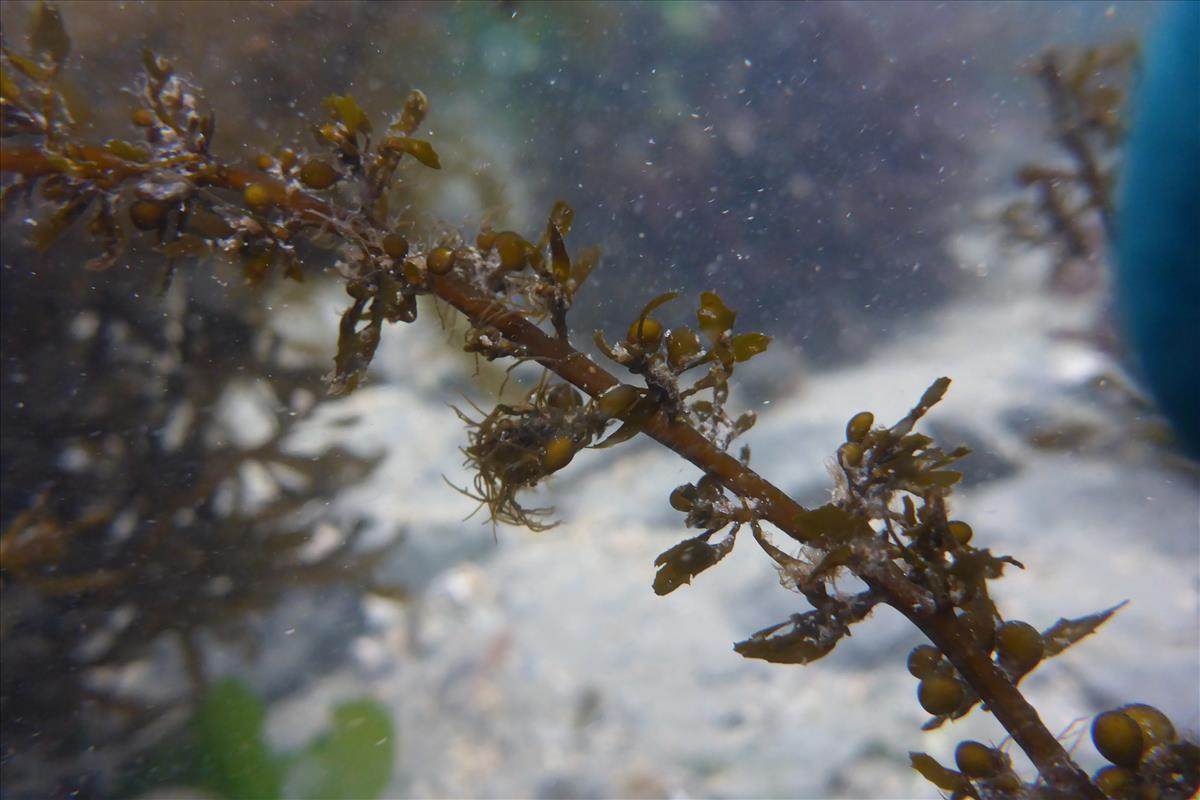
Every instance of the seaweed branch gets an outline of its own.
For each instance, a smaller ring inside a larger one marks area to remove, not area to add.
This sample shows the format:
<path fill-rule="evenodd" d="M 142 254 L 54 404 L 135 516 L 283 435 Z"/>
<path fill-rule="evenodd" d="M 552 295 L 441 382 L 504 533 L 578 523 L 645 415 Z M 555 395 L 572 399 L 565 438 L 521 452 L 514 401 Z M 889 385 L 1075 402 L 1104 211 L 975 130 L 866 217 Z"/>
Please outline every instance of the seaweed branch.
<path fill-rule="evenodd" d="M 135 228 L 155 234 L 165 258 L 197 257 L 216 250 L 240 256 L 248 283 L 260 282 L 280 263 L 284 277 L 300 278 L 308 267 L 294 243 L 303 236 L 336 240 L 335 270 L 352 300 L 342 318 L 334 367 L 327 379 L 332 394 L 351 392 L 365 377 L 385 322 L 415 322 L 418 295 L 431 295 L 460 311 L 470 324 L 462 348 L 488 358 L 538 363 L 547 373 L 521 403 L 499 405 L 480 419 L 468 417 L 469 441 L 463 452 L 477 476 L 468 493 L 488 508 L 492 521 L 544 530 L 549 509 L 526 509 L 518 496 L 566 466 L 584 447 L 612 447 L 639 434 L 652 438 L 702 470 L 703 478 L 672 491 L 669 501 L 699 533 L 659 555 L 653 590 L 668 595 L 722 560 L 744 527 L 779 570 L 781 581 L 813 607 L 734 646 L 743 656 L 784 663 L 806 663 L 826 654 L 880 603 L 893 606 L 932 642 L 910 655 L 909 670 L 919 679 L 918 698 L 935 727 L 984 705 L 1038 768 L 1038 781 L 1024 784 L 997 751 L 985 747 L 981 765 L 964 756 L 955 772 L 914 754 L 914 767 L 959 797 L 1103 796 L 1026 700 L 1017 683 L 1037 665 L 1093 632 L 1115 609 L 1039 630 L 1024 622 L 1001 618 L 986 585 L 1020 562 L 975 546 L 970 525 L 947 517 L 946 502 L 961 474 L 948 467 L 967 455 L 965 447 L 946 452 L 914 428 L 948 391 L 949 378 L 937 379 L 908 414 L 890 426 L 877 426 L 869 411 L 851 417 L 838 456 L 840 487 L 832 503 L 807 509 L 751 468 L 749 449 L 729 450 L 754 423 L 754 414 L 730 415 L 725 407 L 735 367 L 768 349 L 769 336 L 735 330 L 737 314 L 714 291 L 701 294 L 693 327 L 664 328 L 653 314 L 677 294 L 654 297 L 634 315 L 625 338 L 612 344 L 598 331 L 594 342 L 604 357 L 645 386 L 628 383 L 571 345 L 570 308 L 600 256 L 597 250 L 568 251 L 566 243 L 575 212 L 561 200 L 549 212 L 545 228 L 531 237 L 484 227 L 471 243 L 456 234 L 422 246 L 402 236 L 388 202 L 410 167 L 441 168 L 433 144 L 412 137 L 429 107 L 424 94 L 414 91 L 381 136 L 351 96 L 331 96 L 325 104 L 330 120 L 314 127 L 317 151 L 283 148 L 247 167 L 227 163 L 210 152 L 215 126 L 199 92 L 159 55 L 146 54 L 133 119 L 143 141 L 81 143 L 66 120 L 41 116 L 25 98 L 55 96 L 51 72 L 30 67 L 5 50 L 5 65 L 22 83 L 4 82 L 5 115 L 24 142 L 0 144 L 5 197 L 51 208 L 46 247 L 75 219 L 96 208 L 89 230 L 107 257 L 92 267 L 103 269 L 123 242 L 115 220 L 127 217 Z M 1136 740 L 1113 762 L 1133 784 L 1181 798 L 1200 784 L 1197 747 L 1160 734 Z M 839 595 L 831 581 L 840 570 L 855 574 L 868 588 L 855 596 Z M 1128 708 L 1113 712 L 1142 731 L 1142 719 Z M 772 543 L 766 522 L 789 540 L 786 548 Z M 1093 735 L 1102 751 L 1111 741 L 1103 725 Z"/>
<path fill-rule="evenodd" d="M 1002 214 L 1011 238 L 1018 241 L 1050 245 L 1058 252 L 1050 284 L 1059 289 L 1069 289 L 1074 281 L 1095 285 L 1106 241 L 1114 241 L 1115 230 L 1114 185 L 1124 131 L 1123 109 L 1130 84 L 1137 73 L 1138 51 L 1135 43 L 1126 42 L 1077 50 L 1048 49 L 1027 65 L 1027 71 L 1040 82 L 1050 111 L 1050 136 L 1062 154 L 1062 163 L 1026 163 L 1017 170 L 1015 180 L 1032 198 L 1024 197 L 1008 205 Z"/>

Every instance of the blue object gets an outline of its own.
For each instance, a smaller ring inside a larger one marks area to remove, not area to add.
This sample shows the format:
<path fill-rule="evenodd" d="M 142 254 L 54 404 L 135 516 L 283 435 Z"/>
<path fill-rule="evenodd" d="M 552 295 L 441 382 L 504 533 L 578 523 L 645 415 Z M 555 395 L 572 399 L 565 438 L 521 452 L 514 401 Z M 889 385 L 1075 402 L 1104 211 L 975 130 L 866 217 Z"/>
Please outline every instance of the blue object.
<path fill-rule="evenodd" d="M 1148 389 L 1176 431 L 1182 446 L 1192 455 L 1200 458 L 1200 2 L 1179 2 L 1166 7 L 1156 35 L 1145 54 L 1144 78 L 1135 108 L 1134 121 L 1126 149 L 1117 227 L 1116 290 L 1134 356 Z"/>

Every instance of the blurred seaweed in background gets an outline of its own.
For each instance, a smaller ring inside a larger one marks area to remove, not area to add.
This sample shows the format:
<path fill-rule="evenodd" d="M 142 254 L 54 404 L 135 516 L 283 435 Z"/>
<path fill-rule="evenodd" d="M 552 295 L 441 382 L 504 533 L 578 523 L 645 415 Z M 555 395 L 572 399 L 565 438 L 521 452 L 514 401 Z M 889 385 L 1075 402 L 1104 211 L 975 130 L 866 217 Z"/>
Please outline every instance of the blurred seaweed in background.
<path fill-rule="evenodd" d="M 0 493 L 0 739 L 0 775 L 6 795 L 107 794 L 108 771 L 178 724 L 209 681 L 205 653 L 217 639 L 237 645 L 251 660 L 258 655 L 257 623 L 292 591 L 321 592 L 342 585 L 402 598 L 402 589 L 373 582 L 372 561 L 379 553 L 359 548 L 362 520 L 333 518 L 328 507 L 341 490 L 363 479 L 375 462 L 336 448 L 313 453 L 289 447 L 289 437 L 314 408 L 324 366 L 287 349 L 268 324 L 261 294 L 242 287 L 244 268 L 220 261 L 174 269 L 131 242 L 106 201 L 67 179 L 38 186 L 57 210 L 50 217 L 25 187 L 5 187 L 6 235 L 0 290 L 4 401 L 1 413 L 4 479 Z M 21 109 L 41 103 L 49 126 L 75 112 L 66 89 L 62 105 L 36 87 L 70 80 L 58 75 L 72 45 L 53 6 L 32 6 L 28 45 L 4 42 L 4 135 L 20 136 L 39 123 Z M 88 239 L 58 238 L 90 207 L 87 231 L 106 244 L 97 260 Z M 149 663 L 181 665 L 183 682 L 158 669 L 131 684 L 128 669 Z M 17 207 L 29 213 L 34 248 L 27 248 L 16 233 Z M 134 227 L 146 228 L 147 214 L 132 213 Z M 163 662 L 162 647 L 176 654 Z"/>
<path fill-rule="evenodd" d="M 276 752 L 266 741 L 264 728 L 268 709 L 264 700 L 239 681 L 227 678 L 213 685 L 201 698 L 188 724 L 167 741 L 157 744 L 132 762 L 117 794 L 128 796 L 163 786 L 186 786 L 190 797 L 206 792 L 225 800 L 276 800 L 284 797 L 317 800 L 363 800 L 381 796 L 393 769 L 395 731 L 386 708 L 369 700 L 350 700 L 333 709 L 332 724 L 300 751 Z"/>
<path fill-rule="evenodd" d="M 1102 282 L 1109 241 L 1113 235 L 1115 208 L 1115 179 L 1126 121 L 1125 105 L 1137 70 L 1138 53 L 1135 41 L 1083 48 L 1049 48 L 1027 65 L 1027 70 L 1040 84 L 1048 104 L 1050 137 L 1059 148 L 1058 158 L 1049 163 L 1029 162 L 1021 166 L 1014 176 L 1024 195 L 1007 206 L 1002 218 L 1012 239 L 1053 249 L 1053 265 L 1047 284 L 1056 291 L 1077 292 L 1097 288 Z"/>

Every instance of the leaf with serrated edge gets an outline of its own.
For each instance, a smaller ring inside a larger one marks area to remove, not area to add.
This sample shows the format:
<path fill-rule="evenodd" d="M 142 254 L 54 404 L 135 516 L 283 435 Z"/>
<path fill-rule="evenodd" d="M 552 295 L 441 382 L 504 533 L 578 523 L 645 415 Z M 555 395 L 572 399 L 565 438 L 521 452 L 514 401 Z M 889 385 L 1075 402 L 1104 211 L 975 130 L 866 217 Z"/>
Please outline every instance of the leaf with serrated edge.
<path fill-rule="evenodd" d="M 695 576 L 714 565 L 727 555 L 732 549 L 735 539 L 736 528 L 717 545 L 710 544 L 705 540 L 713 533 L 710 531 L 677 544 L 658 556 L 654 563 L 659 568 L 654 580 L 653 587 L 656 594 L 665 595 L 684 585 L 689 584 Z"/>
<path fill-rule="evenodd" d="M 1103 611 L 1075 619 L 1060 618 L 1056 623 L 1042 633 L 1044 648 L 1044 657 L 1048 658 L 1056 655 L 1096 631 L 1099 626 L 1103 624 L 1129 601 L 1124 601 L 1117 605 Z"/>
<path fill-rule="evenodd" d="M 734 336 L 732 342 L 732 350 L 735 361 L 744 362 L 767 350 L 772 337 L 759 333 L 747 333 Z"/>
<path fill-rule="evenodd" d="M 559 227 L 552 222 L 549 226 L 551 257 L 551 272 L 556 282 L 563 285 L 570 278 L 571 264 Z"/>
<path fill-rule="evenodd" d="M 761 659 L 773 663 L 796 664 L 805 664 L 819 659 L 831 652 L 836 644 L 837 639 L 821 640 L 814 637 L 810 631 L 799 629 L 782 634 L 770 636 L 764 636 L 762 631 L 747 640 L 735 643 L 734 650 L 744 657 Z"/>

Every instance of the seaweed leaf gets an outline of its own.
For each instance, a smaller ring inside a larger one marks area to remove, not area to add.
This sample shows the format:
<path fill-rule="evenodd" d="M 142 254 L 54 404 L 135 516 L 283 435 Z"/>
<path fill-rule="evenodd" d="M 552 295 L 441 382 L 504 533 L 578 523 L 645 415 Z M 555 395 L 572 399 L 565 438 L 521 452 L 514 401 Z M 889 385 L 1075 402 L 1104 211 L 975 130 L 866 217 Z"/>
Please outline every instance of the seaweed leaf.
<path fill-rule="evenodd" d="M 734 650 L 744 657 L 761 659 L 773 663 L 796 664 L 806 664 L 821 658 L 833 650 L 840 637 L 824 636 L 816 625 L 808 624 L 805 619 L 809 615 L 797 615 L 789 622 L 782 623 L 759 631 L 746 640 L 735 643 Z M 781 634 L 775 633 L 789 624 L 793 626 L 791 631 Z"/>
<path fill-rule="evenodd" d="M 52 73 L 57 74 L 61 69 L 71 49 L 70 39 L 65 29 L 60 12 L 54 4 L 40 1 L 34 10 L 30 32 L 30 45 L 33 52 L 46 54 L 52 66 Z"/>
<path fill-rule="evenodd" d="M 695 576 L 717 563 L 732 550 L 738 528 L 736 527 L 718 544 L 710 544 L 706 541 L 715 531 L 708 531 L 696 537 L 684 541 L 672 547 L 658 556 L 654 563 L 659 569 L 654 580 L 653 587 L 656 594 L 665 595 L 686 584 L 690 584 Z"/>
<path fill-rule="evenodd" d="M 352 96 L 348 95 L 332 95 L 325 99 L 322 104 L 351 134 L 361 131 L 365 133 L 370 132 L 370 124 L 365 114 Z"/>
<path fill-rule="evenodd" d="M 198 748 L 203 754 L 201 762 L 204 783 L 230 800 L 267 800 L 282 796 L 282 768 L 269 751 L 261 735 L 266 715 L 265 704 L 243 685 L 235 680 L 224 680 L 213 686 L 198 709 L 192 724 L 194 737 Z"/>
<path fill-rule="evenodd" d="M 658 410 L 657 404 L 647 396 L 633 394 L 631 403 L 618 411 L 613 416 L 619 415 L 624 424 L 602 441 L 592 446 L 595 449 L 604 449 L 628 440 L 643 430 L 645 426 Z M 613 410 L 627 399 L 624 393 L 619 394 L 613 390 L 621 388 L 615 386 L 610 395 L 613 402 L 609 410 Z M 601 408 L 605 405 L 602 397 Z"/>
<path fill-rule="evenodd" d="M 860 515 L 830 503 L 814 509 L 805 511 L 796 518 L 797 527 L 809 533 L 803 541 L 810 542 L 822 542 L 830 546 L 849 542 L 855 539 L 872 535 L 873 531 L 866 519 Z"/>
<path fill-rule="evenodd" d="M 122 230 L 116 221 L 113 207 L 110 200 L 106 199 L 99 204 L 96 215 L 88 224 L 89 232 L 100 246 L 100 253 L 84 262 L 84 269 L 91 271 L 105 271 L 116 263 L 124 249 L 124 240 Z"/>
<path fill-rule="evenodd" d="M 110 139 L 105 145 L 104 149 L 122 159 L 138 163 L 145 163 L 149 161 L 151 157 L 151 153 L 144 145 L 136 144 L 116 139 Z"/>
<path fill-rule="evenodd" d="M 0 67 L 0 99 L 15 101 L 19 100 L 21 96 L 21 91 L 18 84 L 12 78 L 7 71 Z"/>
<path fill-rule="evenodd" d="M 51 76 L 48 72 L 32 59 L 4 48 L 3 52 L 6 59 L 22 74 L 31 80 L 40 83 L 45 83 Z"/>
<path fill-rule="evenodd" d="M 889 431 L 896 436 L 903 436 L 909 433 L 917 421 L 942 399 L 951 382 L 948 377 L 941 377 L 936 380 L 928 387 L 915 407 L 910 410 L 908 414 L 894 425 Z"/>
<path fill-rule="evenodd" d="M 944 767 L 935 759 L 927 754 L 918 752 L 910 752 L 911 766 L 927 780 L 939 788 L 951 792 L 970 792 L 970 783 L 961 773 Z"/>
<path fill-rule="evenodd" d="M 551 273 L 554 279 L 558 284 L 563 285 L 569 280 L 571 273 L 571 262 L 564 243 L 559 227 L 552 221 L 548 227 L 551 252 Z"/>
<path fill-rule="evenodd" d="M 170 61 L 163 57 L 157 55 L 151 50 L 147 48 L 141 51 L 143 67 L 149 76 L 159 83 L 165 82 L 173 73 L 173 67 Z"/>
<path fill-rule="evenodd" d="M 652 311 L 663 305 L 678 296 L 679 292 L 675 291 L 671 291 L 659 295 L 654 298 L 645 305 L 637 317 L 639 321 L 646 319 Z"/>
<path fill-rule="evenodd" d="M 776 562 L 782 573 L 790 576 L 803 574 L 807 569 L 807 564 L 800 560 L 791 556 L 773 544 L 766 536 L 759 521 L 751 519 L 751 526 L 754 537 L 764 551 Z"/>
<path fill-rule="evenodd" d="M 1103 624 L 1129 601 L 1124 601 L 1108 609 L 1075 619 L 1060 618 L 1056 623 L 1042 632 L 1044 647 L 1044 657 L 1048 658 L 1057 655 L 1079 641 L 1095 632 L 1098 627 Z"/>
<path fill-rule="evenodd" d="M 758 333 L 747 333 L 734 336 L 732 342 L 732 350 L 735 361 L 742 362 L 747 361 L 756 355 L 766 351 L 773 337 Z"/>
<path fill-rule="evenodd" d="M 315 800 L 362 800 L 381 796 L 392 773 L 395 749 L 393 725 L 385 709 L 378 703 L 368 700 L 360 700 L 341 704 L 334 712 L 334 729 L 313 742 L 303 757 L 303 766 L 313 768 L 321 776 L 304 795 Z"/>
<path fill-rule="evenodd" d="M 441 169 L 440 160 L 435 150 L 428 141 L 406 137 L 390 137 L 382 143 L 382 148 L 408 154 L 427 167 L 434 169 Z"/>
<path fill-rule="evenodd" d="M 758 631 L 748 639 L 734 644 L 735 651 L 747 658 L 756 658 L 776 663 L 805 664 L 827 655 L 842 638 L 850 634 L 849 626 L 867 617 L 881 600 L 869 590 L 849 597 L 833 598 L 823 595 L 819 599 L 821 606 L 809 612 L 793 615 L 788 621 Z M 778 632 L 789 626 L 790 630 L 783 633 Z"/>
<path fill-rule="evenodd" d="M 711 291 L 706 291 L 701 294 L 701 302 L 697 313 L 698 325 L 702 333 L 711 341 L 716 342 L 723 333 L 731 329 L 736 319 L 736 312 L 730 310 L 716 293 Z"/>
<path fill-rule="evenodd" d="M 574 210 L 569 204 L 562 200 L 557 200 L 552 208 L 549 217 L 550 224 L 557 228 L 563 236 L 568 234 L 572 226 L 574 218 Z"/>
<path fill-rule="evenodd" d="M 571 268 L 571 279 L 574 284 L 574 291 L 578 291 L 600 259 L 602 250 L 596 246 L 581 249 L 577 252 Z"/>
<path fill-rule="evenodd" d="M 806 586 L 816 582 L 822 582 L 840 568 L 849 564 L 853 556 L 853 550 L 848 544 L 842 544 L 826 552 L 809 573 L 806 580 Z"/>
<path fill-rule="evenodd" d="M 417 130 L 428 111 L 429 104 L 426 95 L 419 90 L 414 89 L 408 96 L 400 116 L 390 127 L 407 135 L 411 134 Z"/>
<path fill-rule="evenodd" d="M 735 438 L 749 431 L 757 423 L 757 414 L 751 411 L 743 412 L 733 423 L 731 438 Z"/>
<path fill-rule="evenodd" d="M 339 335 L 334 372 L 326 378 L 330 384 L 330 393 L 335 396 L 347 394 L 353 391 L 360 382 L 369 365 L 381 338 L 382 316 L 382 305 L 372 302 L 372 311 L 367 325 L 359 331 L 358 327 L 367 299 L 359 299 L 343 313 L 339 326 Z"/>

